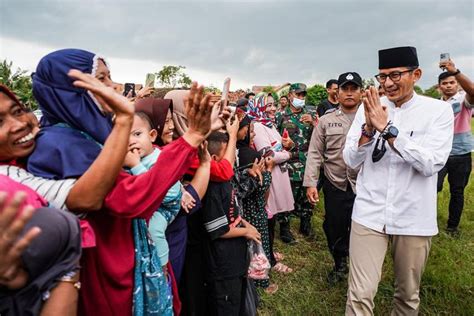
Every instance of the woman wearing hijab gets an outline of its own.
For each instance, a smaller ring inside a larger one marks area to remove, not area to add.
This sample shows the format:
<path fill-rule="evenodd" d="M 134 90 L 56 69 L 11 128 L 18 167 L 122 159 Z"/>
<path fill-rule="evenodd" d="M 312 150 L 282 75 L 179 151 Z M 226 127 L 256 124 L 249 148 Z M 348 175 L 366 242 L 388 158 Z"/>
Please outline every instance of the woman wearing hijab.
<path fill-rule="evenodd" d="M 60 209 L 67 209 L 71 211 L 97 210 L 101 208 L 105 196 L 113 185 L 117 174 L 121 168 L 124 156 L 128 147 L 124 141 L 128 139 L 133 115 L 133 105 L 125 98 L 116 94 L 93 77 L 81 73 L 73 70 L 70 78 L 77 84 L 88 89 L 102 99 L 116 114 L 116 122 L 100 154 L 88 170 L 79 180 L 71 179 L 57 181 L 36 177 L 25 170 L 27 159 L 36 146 L 35 138 L 39 131 L 38 122 L 33 113 L 29 112 L 6 86 L 0 85 L 0 109 L 4 115 L 4 129 L 0 137 L 0 173 L 8 176 L 14 180 L 23 183 L 39 193 L 53 206 Z"/>
<path fill-rule="evenodd" d="M 36 117 L 24 107 L 7 87 L 0 85 L 0 111 L 2 115 L 3 123 L 0 135 L 0 180 L 1 190 L 28 191 L 27 203 L 37 208 L 49 205 L 66 210 L 79 211 L 100 209 L 104 197 L 113 184 L 122 164 L 127 147 L 126 141 L 130 131 L 133 114 L 133 105 L 125 98 L 108 88 L 91 76 L 72 70 L 69 75 L 74 84 L 88 89 L 103 100 L 105 104 L 115 110 L 117 121 L 101 153 L 83 176 L 78 179 L 52 180 L 36 177 L 24 169 L 26 160 L 35 147 L 35 137 L 39 129 Z M 37 309 L 43 305 L 41 311 L 47 315 L 75 315 L 77 311 L 77 301 L 79 286 L 79 273 L 69 275 L 59 283 L 54 283 L 52 279 L 43 276 L 25 289 L 20 289 L 17 281 L 16 290 L 5 293 L 1 300 L 1 314 L 26 315 L 38 315 Z M 49 272 L 54 273 L 54 267 L 44 260 L 54 263 L 55 257 L 47 256 L 55 254 L 49 250 L 65 251 L 59 242 L 66 242 L 66 238 L 56 234 L 51 229 L 61 232 L 67 225 L 47 214 L 52 211 L 45 210 L 46 215 L 30 222 L 41 228 L 45 233 L 41 235 L 40 244 L 33 244 L 34 249 L 42 249 L 30 258 L 40 264 L 36 267 L 29 264 L 22 274 L 17 274 L 16 281 L 21 280 L 21 276 L 39 276 L 40 270 L 46 268 Z M 91 247 L 95 245 L 94 235 L 87 222 L 81 221 L 82 234 L 78 231 L 73 232 L 74 237 L 80 239 L 82 235 L 82 246 Z M 74 262 L 77 269 L 80 252 L 80 248 Z M 31 288 L 35 288 L 41 293 L 37 295 Z M 65 213 L 57 210 L 53 211 L 60 215 Z M 29 298 L 28 302 L 24 300 L 26 294 Z M 18 181 L 25 185 L 19 187 Z M 55 289 L 49 292 L 53 284 Z M 11 280 L 9 286 L 13 285 Z"/>
<path fill-rule="evenodd" d="M 148 219 L 159 206 L 168 189 L 184 174 L 197 150 L 196 148 L 204 139 L 210 128 L 210 111 L 209 96 L 203 97 L 203 90 L 194 83 L 187 99 L 191 114 L 188 118 L 191 127 L 184 136 L 168 146 L 161 152 L 158 162 L 149 172 L 138 176 L 132 176 L 124 172 L 119 173 L 114 186 L 105 199 L 103 210 L 87 214 L 88 220 L 96 232 L 96 247 L 84 250 L 81 263 L 84 272 L 80 275 L 84 290 L 80 294 L 79 312 L 84 315 L 130 315 L 132 311 L 132 301 L 134 254 L 134 242 L 132 232 L 132 218 Z M 100 152 L 102 146 L 112 127 L 111 114 L 85 90 L 75 88 L 66 74 L 71 69 L 78 69 L 85 73 L 94 74 L 101 66 L 108 74 L 108 68 L 98 56 L 86 51 L 74 49 L 66 49 L 53 52 L 42 58 L 33 77 L 33 92 L 43 113 L 42 128 L 37 141 L 38 145 L 28 161 L 29 172 L 51 179 L 77 178 L 83 174 Z"/>
<path fill-rule="evenodd" d="M 46 207 L 48 203 L 34 191 L 4 175 L 0 175 L 0 189 L 12 203 L 18 203 L 21 199 L 18 194 L 22 192 L 24 199 L 19 208 L 27 207 L 36 209 L 31 219 L 22 230 L 27 233 L 32 227 L 40 228 L 40 233 L 25 250 L 21 256 L 18 269 L 7 279 L 0 279 L 0 315 L 76 315 L 77 309 L 78 289 L 81 285 L 78 281 L 79 260 L 81 252 L 81 242 L 79 220 L 74 216 L 66 212 Z"/>
<path fill-rule="evenodd" d="M 278 213 L 292 211 L 294 208 L 294 200 L 292 194 L 289 176 L 288 172 L 285 167 L 285 163 L 289 160 L 290 154 L 282 148 L 281 137 L 274 125 L 274 121 L 276 109 L 272 95 L 263 95 L 249 102 L 247 115 L 254 121 L 254 129 L 255 133 L 254 144 L 257 151 L 262 152 L 264 156 L 272 157 L 276 165 L 272 170 L 272 180 L 267 201 L 266 208 L 268 214 L 269 222 L 270 246 L 271 250 L 270 255 L 270 260 L 274 270 L 278 272 L 288 273 L 293 271 L 281 262 L 277 263 L 273 250 L 275 220 L 274 216 Z"/>

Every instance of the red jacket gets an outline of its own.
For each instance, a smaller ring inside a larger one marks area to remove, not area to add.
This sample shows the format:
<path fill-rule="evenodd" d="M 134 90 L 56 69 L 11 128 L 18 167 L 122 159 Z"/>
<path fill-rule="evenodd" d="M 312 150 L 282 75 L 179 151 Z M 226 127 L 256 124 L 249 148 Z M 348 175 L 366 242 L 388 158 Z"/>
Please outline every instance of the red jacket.
<path fill-rule="evenodd" d="M 159 207 L 169 188 L 183 176 L 191 164 L 192 160 L 196 155 L 197 150 L 187 143 L 184 139 L 181 138 L 163 148 L 157 162 L 148 172 L 138 176 L 132 176 L 122 171 L 117 178 L 115 186 L 105 199 L 104 209 L 93 213 L 89 213 L 87 218 L 96 233 L 96 247 L 84 249 L 81 261 L 81 279 L 82 287 L 80 292 L 79 315 L 121 316 L 119 315 L 132 315 L 132 301 L 134 258 L 134 243 L 132 231 L 132 219 L 137 217 L 149 219 Z"/>

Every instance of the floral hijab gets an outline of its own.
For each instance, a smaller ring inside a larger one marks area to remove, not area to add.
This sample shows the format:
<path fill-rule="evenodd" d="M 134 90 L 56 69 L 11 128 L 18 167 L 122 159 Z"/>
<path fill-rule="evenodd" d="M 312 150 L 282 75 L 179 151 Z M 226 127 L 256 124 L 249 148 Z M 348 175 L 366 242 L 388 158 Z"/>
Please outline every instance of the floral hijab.
<path fill-rule="evenodd" d="M 247 114 L 249 118 L 266 126 L 270 128 L 274 127 L 274 121 L 268 117 L 268 116 L 265 111 L 268 102 L 268 96 L 266 95 L 262 95 L 258 97 L 257 97 L 253 100 L 249 100 Z"/>

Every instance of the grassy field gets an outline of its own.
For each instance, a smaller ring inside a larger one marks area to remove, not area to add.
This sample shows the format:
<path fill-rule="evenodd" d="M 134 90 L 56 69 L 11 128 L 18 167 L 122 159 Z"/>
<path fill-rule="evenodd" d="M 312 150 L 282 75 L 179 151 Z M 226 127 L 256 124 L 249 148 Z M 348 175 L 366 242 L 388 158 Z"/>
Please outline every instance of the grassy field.
<path fill-rule="evenodd" d="M 465 192 L 465 206 L 460 226 L 461 234 L 459 238 L 452 238 L 444 232 L 447 220 L 449 196 L 447 182 L 438 197 L 438 221 L 440 233 L 433 238 L 432 246 L 427 266 L 422 281 L 420 315 L 474 315 L 474 176 L 471 172 L 471 180 Z M 276 249 L 286 255 L 284 263 L 295 269 L 293 273 L 286 275 L 273 273 L 272 278 L 279 286 L 278 292 L 272 295 L 262 294 L 262 300 L 258 315 L 344 315 L 347 283 L 344 282 L 334 287 L 329 287 L 325 279 L 332 266 L 332 260 L 326 246 L 326 240 L 322 229 L 323 213 L 323 206 L 319 205 L 313 218 L 313 225 L 317 233 L 316 240 L 308 242 L 298 235 L 298 243 L 290 247 L 276 240 Z M 393 286 L 394 279 L 390 255 L 386 255 L 382 278 L 375 301 L 375 315 L 389 315 L 392 306 Z M 299 220 L 293 220 L 292 231 L 296 233 Z"/>

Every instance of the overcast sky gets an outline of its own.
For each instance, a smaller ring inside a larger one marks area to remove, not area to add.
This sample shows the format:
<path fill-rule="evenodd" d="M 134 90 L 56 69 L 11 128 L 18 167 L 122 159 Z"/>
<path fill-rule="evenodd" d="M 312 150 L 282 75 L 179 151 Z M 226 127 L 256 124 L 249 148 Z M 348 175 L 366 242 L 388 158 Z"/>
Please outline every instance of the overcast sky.
<path fill-rule="evenodd" d="M 417 48 L 421 67 L 424 71 L 420 84 L 424 89 L 436 83 L 440 53 L 449 52 L 457 67 L 474 79 L 474 0 L 414 1 L 292 1 L 148 1 L 28 0 L 0 0 L 0 58 L 13 61 L 15 66 L 33 71 L 41 57 L 56 49 L 72 47 L 86 49 L 105 56 L 111 65 L 113 79 L 120 82 L 144 83 L 146 72 L 158 72 L 163 65 L 184 65 L 192 79 L 219 87 L 226 76 L 232 77 L 232 89 L 287 82 L 323 83 L 345 71 L 358 71 L 363 78 L 373 78 L 378 66 L 377 50 L 384 48 L 409 45 Z"/>

